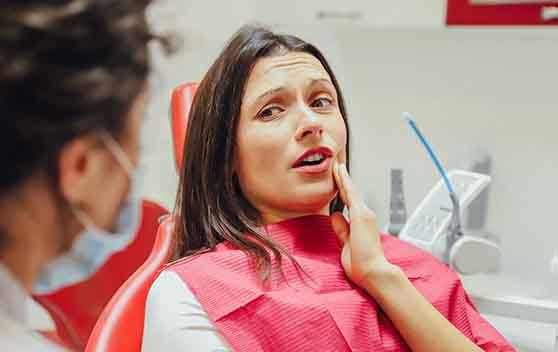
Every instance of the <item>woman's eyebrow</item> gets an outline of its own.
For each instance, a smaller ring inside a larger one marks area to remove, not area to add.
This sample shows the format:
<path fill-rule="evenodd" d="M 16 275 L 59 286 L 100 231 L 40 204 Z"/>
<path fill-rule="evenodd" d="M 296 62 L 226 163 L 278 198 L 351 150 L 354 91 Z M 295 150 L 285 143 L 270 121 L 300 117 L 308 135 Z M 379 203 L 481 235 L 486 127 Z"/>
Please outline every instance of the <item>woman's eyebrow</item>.
<path fill-rule="evenodd" d="M 255 104 L 260 101 L 272 95 L 282 91 L 286 89 L 284 86 L 273 88 L 266 91 L 248 103 L 251 105 Z M 311 86 L 319 84 L 324 84 L 328 85 L 332 88 L 335 89 L 333 83 L 329 80 L 325 78 L 314 78 L 316 79 L 311 79 L 308 84 L 308 86 Z"/>
<path fill-rule="evenodd" d="M 266 98 L 269 96 L 279 92 L 285 89 L 286 88 L 282 86 L 280 87 L 274 88 L 266 91 L 250 102 L 251 105 L 257 103 L 257 102 Z"/>

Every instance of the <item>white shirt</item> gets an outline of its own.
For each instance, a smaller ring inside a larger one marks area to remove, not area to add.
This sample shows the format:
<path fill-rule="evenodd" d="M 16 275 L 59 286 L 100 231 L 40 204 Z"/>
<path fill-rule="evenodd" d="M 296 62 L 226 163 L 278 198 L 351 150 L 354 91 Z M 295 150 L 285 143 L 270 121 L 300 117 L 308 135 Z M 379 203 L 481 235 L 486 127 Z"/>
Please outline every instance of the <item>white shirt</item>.
<path fill-rule="evenodd" d="M 43 352 L 57 352 L 63 350 L 49 341 L 41 335 L 36 332 L 37 328 L 43 329 L 45 325 L 38 326 L 37 322 L 42 323 L 47 320 L 46 326 L 52 328 L 51 321 L 44 309 L 37 304 L 25 291 L 4 265 L 0 264 L 0 351 L 4 351 L 17 352 L 21 351 L 30 352 L 38 351 Z M 36 318 L 41 314 L 42 321 Z"/>
<path fill-rule="evenodd" d="M 188 287 L 175 272 L 163 271 L 151 287 L 147 298 L 142 349 L 143 352 L 176 351 L 217 352 L 231 352 L 232 350 L 212 323 L 201 305 Z"/>

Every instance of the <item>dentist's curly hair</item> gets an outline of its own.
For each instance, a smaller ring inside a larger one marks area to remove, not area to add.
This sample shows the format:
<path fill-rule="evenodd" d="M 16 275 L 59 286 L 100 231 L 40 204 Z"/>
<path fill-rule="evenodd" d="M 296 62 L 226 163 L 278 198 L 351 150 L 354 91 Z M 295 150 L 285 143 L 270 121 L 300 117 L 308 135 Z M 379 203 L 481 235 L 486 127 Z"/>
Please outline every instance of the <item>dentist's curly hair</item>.
<path fill-rule="evenodd" d="M 77 137 L 103 128 L 117 137 L 126 127 L 128 113 L 134 100 L 144 89 L 150 66 L 147 44 L 154 39 L 160 41 L 165 48 L 171 49 L 169 39 L 152 34 L 148 25 L 145 12 L 152 0 L 3 0 L 0 15 L 0 138 L 0 195 L 12 189 L 37 172 L 45 172 L 53 180 L 57 179 L 57 161 L 62 146 Z"/>

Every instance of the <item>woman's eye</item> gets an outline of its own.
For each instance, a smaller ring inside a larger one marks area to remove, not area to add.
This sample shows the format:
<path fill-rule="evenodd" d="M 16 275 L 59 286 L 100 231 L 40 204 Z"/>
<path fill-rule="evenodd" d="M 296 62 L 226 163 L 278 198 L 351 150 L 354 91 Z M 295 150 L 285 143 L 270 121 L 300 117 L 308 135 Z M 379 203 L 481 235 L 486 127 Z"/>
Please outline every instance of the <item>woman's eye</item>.
<path fill-rule="evenodd" d="M 333 102 L 331 99 L 325 97 L 321 97 L 321 98 L 316 99 L 312 102 L 311 107 L 316 108 L 325 108 L 330 106 Z"/>
<path fill-rule="evenodd" d="M 259 113 L 259 117 L 265 120 L 273 119 L 275 117 L 282 111 L 279 107 L 269 107 L 264 109 Z"/>

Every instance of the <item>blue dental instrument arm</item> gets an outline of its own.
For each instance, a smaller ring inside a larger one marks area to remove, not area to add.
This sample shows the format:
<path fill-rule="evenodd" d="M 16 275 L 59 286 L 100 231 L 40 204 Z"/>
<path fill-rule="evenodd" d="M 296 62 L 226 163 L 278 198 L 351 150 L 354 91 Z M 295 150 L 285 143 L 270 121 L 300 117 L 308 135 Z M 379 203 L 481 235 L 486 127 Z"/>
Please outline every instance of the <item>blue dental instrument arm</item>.
<path fill-rule="evenodd" d="M 453 205 L 451 221 L 448 227 L 448 237 L 445 256 L 446 263 L 449 263 L 449 253 L 452 246 L 463 234 L 461 223 L 459 200 L 449 179 L 444 169 L 439 161 L 430 145 L 416 124 L 412 116 L 408 112 L 404 112 L 403 115 L 406 120 L 424 146 L 428 154 L 434 163 L 440 174 L 444 182 L 449 193 L 449 195 Z"/>

